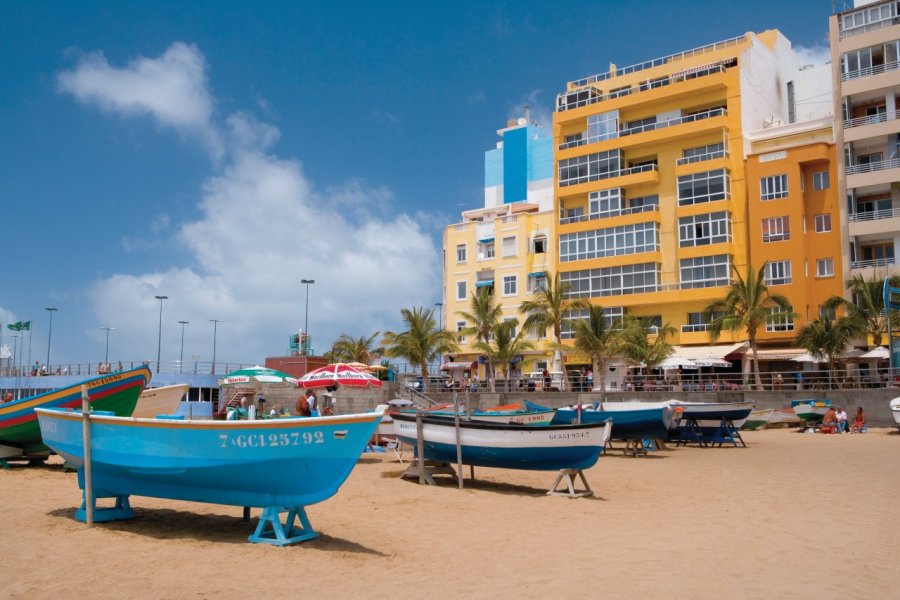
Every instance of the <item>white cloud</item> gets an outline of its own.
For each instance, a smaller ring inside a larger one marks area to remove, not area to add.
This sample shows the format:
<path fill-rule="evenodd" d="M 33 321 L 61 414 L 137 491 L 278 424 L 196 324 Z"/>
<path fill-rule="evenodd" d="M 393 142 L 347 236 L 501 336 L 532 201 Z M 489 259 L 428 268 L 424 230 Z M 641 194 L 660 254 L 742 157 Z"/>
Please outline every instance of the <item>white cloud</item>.
<path fill-rule="evenodd" d="M 199 218 L 194 222 L 171 225 L 178 229 L 177 242 L 186 249 L 185 263 L 152 273 L 117 275 L 94 282 L 90 290 L 94 313 L 117 328 L 118 350 L 128 355 L 155 359 L 159 304 L 156 295 L 169 296 L 163 307 L 163 348 L 178 348 L 180 332 L 177 320 L 191 321 L 185 330 L 185 360 L 196 354 L 209 362 L 212 352 L 212 328 L 207 319 L 223 319 L 217 330 L 217 360 L 262 360 L 266 355 L 283 354 L 289 333 L 303 327 L 306 307 L 302 278 L 316 280 L 309 290 L 309 323 L 316 350 L 323 351 L 338 334 L 367 335 L 398 326 L 400 308 L 416 305 L 431 306 L 439 294 L 441 272 L 438 252 L 419 219 L 392 211 L 392 192 L 353 180 L 318 191 L 296 160 L 282 159 L 266 151 L 280 135 L 276 128 L 240 112 L 225 119 L 225 165 L 207 178 L 198 202 Z"/>
<path fill-rule="evenodd" d="M 541 89 L 536 89 L 521 97 L 518 102 L 511 106 L 507 116 L 508 119 L 517 119 L 523 117 L 525 113 L 525 108 L 527 105 L 530 116 L 530 121 L 535 123 L 543 129 L 548 135 L 552 135 L 552 117 L 551 106 L 544 105 L 540 99 Z"/>
<path fill-rule="evenodd" d="M 797 54 L 802 64 L 823 65 L 829 62 L 831 59 L 830 49 L 827 43 L 823 45 L 817 44 L 811 47 L 798 46 L 794 46 L 794 50 Z"/>
<path fill-rule="evenodd" d="M 150 116 L 161 125 L 173 128 L 183 134 L 197 136 L 203 140 L 214 156 L 221 155 L 221 142 L 211 122 L 214 105 L 208 86 L 204 56 L 196 46 L 175 42 L 158 58 L 137 57 L 124 68 L 112 67 L 100 51 L 82 55 L 74 69 L 60 73 L 58 77 L 59 89 L 72 95 L 84 104 L 97 106 L 106 111 L 126 116 Z"/>

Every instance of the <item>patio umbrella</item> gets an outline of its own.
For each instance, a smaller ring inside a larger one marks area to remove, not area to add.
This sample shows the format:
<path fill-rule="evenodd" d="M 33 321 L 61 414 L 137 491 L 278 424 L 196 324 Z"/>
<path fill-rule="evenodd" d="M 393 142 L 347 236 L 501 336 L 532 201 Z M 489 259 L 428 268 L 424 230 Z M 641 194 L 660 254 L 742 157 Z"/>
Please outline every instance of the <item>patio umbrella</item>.
<path fill-rule="evenodd" d="M 878 346 L 872 350 L 860 356 L 861 359 L 869 359 L 886 360 L 890 358 L 890 351 L 886 348 L 882 346 Z"/>
<path fill-rule="evenodd" d="M 356 368 L 344 363 L 333 363 L 306 373 L 298 381 L 299 387 L 309 388 L 327 387 L 341 385 L 353 387 L 382 386 L 382 382 L 368 372 Z"/>
<path fill-rule="evenodd" d="M 220 386 L 258 387 L 263 384 L 287 384 L 296 385 L 298 380 L 295 378 L 285 373 L 258 365 L 251 367 L 237 370 L 228 374 L 219 381 Z"/>
<path fill-rule="evenodd" d="M 732 366 L 731 362 L 723 359 L 715 358 L 705 358 L 701 359 L 694 359 L 695 364 L 699 367 L 728 367 Z"/>
<path fill-rule="evenodd" d="M 698 364 L 689 359 L 676 356 L 671 356 L 653 366 L 657 368 L 668 369 L 686 368 L 691 369 L 697 368 Z"/>
<path fill-rule="evenodd" d="M 813 355 L 808 352 L 806 352 L 790 360 L 794 362 L 807 363 L 814 363 L 819 364 L 827 362 L 827 359 L 817 357 Z"/>

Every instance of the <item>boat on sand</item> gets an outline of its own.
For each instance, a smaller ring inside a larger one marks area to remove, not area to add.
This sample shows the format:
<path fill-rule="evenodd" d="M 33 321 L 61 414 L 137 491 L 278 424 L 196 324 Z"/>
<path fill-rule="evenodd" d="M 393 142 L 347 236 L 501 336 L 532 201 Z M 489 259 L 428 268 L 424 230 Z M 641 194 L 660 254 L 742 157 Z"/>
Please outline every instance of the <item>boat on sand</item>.
<path fill-rule="evenodd" d="M 745 430 L 755 430 L 762 429 L 768 426 L 768 424 L 774 412 L 774 409 L 759 409 L 755 410 L 752 410 L 741 428 Z"/>
<path fill-rule="evenodd" d="M 158 415 L 170 415 L 175 414 L 182 400 L 187 393 L 189 388 L 188 384 L 176 384 L 176 385 L 145 389 L 139 398 L 136 406 L 131 416 L 137 418 L 152 418 Z"/>
<path fill-rule="evenodd" d="M 896 425 L 900 430 L 900 397 L 891 400 L 889 405 Z"/>

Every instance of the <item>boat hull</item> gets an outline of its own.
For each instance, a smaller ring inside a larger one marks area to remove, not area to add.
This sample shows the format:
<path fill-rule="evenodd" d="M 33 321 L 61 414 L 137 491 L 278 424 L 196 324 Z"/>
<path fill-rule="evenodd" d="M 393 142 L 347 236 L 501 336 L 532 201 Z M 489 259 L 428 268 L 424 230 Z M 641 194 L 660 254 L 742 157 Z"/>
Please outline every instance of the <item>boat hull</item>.
<path fill-rule="evenodd" d="M 585 469 L 594 465 L 609 437 L 611 422 L 578 425 L 552 425 L 540 427 L 461 421 L 459 427 L 462 463 L 476 466 L 531 470 Z M 456 431 L 452 420 L 437 417 L 425 416 L 423 422 L 424 455 L 425 459 L 457 463 Z M 416 420 L 414 415 L 400 414 L 394 416 L 395 432 L 401 440 L 415 448 L 417 443 Z"/>
<path fill-rule="evenodd" d="M 251 507 L 304 506 L 322 501 L 334 495 L 350 473 L 381 419 L 380 412 L 331 417 L 233 421 L 149 419 L 91 416 L 91 460 L 92 486 L 96 496 L 136 495 Z M 46 444 L 78 470 L 79 487 L 84 487 L 83 420 L 80 413 L 38 409 L 40 427 Z"/>
<path fill-rule="evenodd" d="M 746 421 L 754 407 L 755 402 L 710 403 L 697 402 L 685 402 L 672 400 L 668 404 L 677 410 L 681 409 L 680 415 L 676 420 L 675 425 L 670 431 L 670 437 L 679 437 L 692 420 L 696 423 L 704 436 L 715 436 L 720 429 L 723 419 L 730 421 L 736 429 L 740 429 Z"/>
<path fill-rule="evenodd" d="M 889 405 L 896 425 L 900 430 L 900 396 L 890 401 Z"/>
<path fill-rule="evenodd" d="M 821 422 L 831 405 L 830 400 L 800 400 L 798 401 L 792 401 L 791 405 L 795 413 L 802 421 L 812 423 Z"/>
<path fill-rule="evenodd" d="M 659 406 L 646 408 L 616 407 L 614 403 L 605 402 L 581 409 L 581 423 L 603 422 L 607 419 L 612 419 L 611 439 L 644 439 L 665 438 L 672 423 L 672 409 L 667 406 Z M 578 417 L 578 410 L 570 408 L 558 409 L 553 424 L 574 423 Z"/>
<path fill-rule="evenodd" d="M 467 420 L 500 424 L 511 424 L 540 427 L 550 425 L 554 420 L 555 410 L 550 409 L 541 411 L 496 412 L 488 411 L 476 411 L 463 415 L 461 412 L 461 418 Z M 443 418 L 453 420 L 453 413 L 445 411 L 432 411 L 428 414 Z"/>
<path fill-rule="evenodd" d="M 110 411 L 119 416 L 127 416 L 131 415 L 141 394 L 152 377 L 149 367 L 143 366 L 135 369 L 104 375 L 69 386 L 9 403 L 0 404 L 0 444 L 20 448 L 26 454 L 45 452 L 49 449 L 42 443 L 41 434 L 35 409 L 40 408 L 56 408 L 65 409 L 81 407 L 81 387 L 86 384 L 92 409 Z"/>
<path fill-rule="evenodd" d="M 153 418 L 159 415 L 170 415 L 175 414 L 179 407 L 182 399 L 187 393 L 189 388 L 188 384 L 179 384 L 175 385 L 148 389 L 143 391 L 131 416 L 135 418 Z"/>
<path fill-rule="evenodd" d="M 760 409 L 751 411 L 749 416 L 743 424 L 742 429 L 747 430 L 756 430 L 761 429 L 767 426 L 774 412 L 774 409 Z"/>

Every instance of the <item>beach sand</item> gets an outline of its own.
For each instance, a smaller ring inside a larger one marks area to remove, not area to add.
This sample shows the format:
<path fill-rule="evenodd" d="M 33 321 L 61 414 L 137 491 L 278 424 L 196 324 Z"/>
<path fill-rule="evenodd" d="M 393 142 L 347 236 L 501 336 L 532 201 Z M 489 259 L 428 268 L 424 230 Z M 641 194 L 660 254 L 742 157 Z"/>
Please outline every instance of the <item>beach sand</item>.
<path fill-rule="evenodd" d="M 477 479 L 460 492 L 452 482 L 429 488 L 398 478 L 404 468 L 393 454 L 366 454 L 336 496 L 307 510 L 322 538 L 285 548 L 246 543 L 260 513 L 255 509 L 250 523 L 241 523 L 242 508 L 134 497 L 135 520 L 87 526 L 71 518 L 80 499 L 75 473 L 63 473 L 58 456 L 42 467 L 17 466 L 0 474 L 0 527 L 3 553 L 0 598 L 290 598 L 438 598 L 635 597 L 640 594 L 669 598 L 884 598 L 900 596 L 900 477 L 898 471 L 900 436 L 892 429 L 873 429 L 865 435 L 809 435 L 790 430 L 744 432 L 749 448 L 673 448 L 635 459 L 613 451 L 585 474 L 597 497 L 574 499 L 545 496 L 556 473 L 476 469 Z"/>

